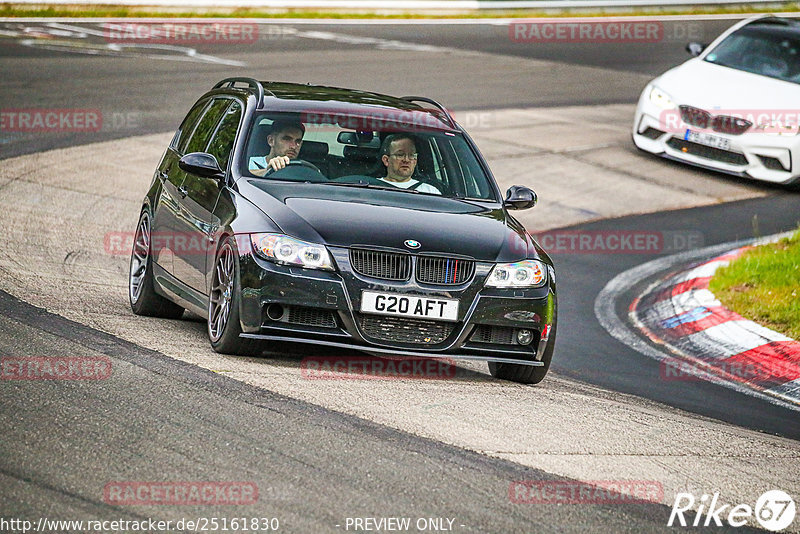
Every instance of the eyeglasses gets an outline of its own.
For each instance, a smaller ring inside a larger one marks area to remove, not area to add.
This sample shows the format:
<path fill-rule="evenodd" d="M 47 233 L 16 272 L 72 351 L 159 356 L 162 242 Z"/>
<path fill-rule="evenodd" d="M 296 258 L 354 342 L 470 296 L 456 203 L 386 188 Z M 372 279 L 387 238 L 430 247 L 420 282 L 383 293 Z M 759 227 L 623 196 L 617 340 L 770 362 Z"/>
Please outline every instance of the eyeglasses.
<path fill-rule="evenodd" d="M 396 153 L 394 154 L 390 154 L 390 156 L 399 159 L 404 159 L 417 160 L 418 158 L 418 154 L 416 153 L 410 154 L 400 153 Z"/>

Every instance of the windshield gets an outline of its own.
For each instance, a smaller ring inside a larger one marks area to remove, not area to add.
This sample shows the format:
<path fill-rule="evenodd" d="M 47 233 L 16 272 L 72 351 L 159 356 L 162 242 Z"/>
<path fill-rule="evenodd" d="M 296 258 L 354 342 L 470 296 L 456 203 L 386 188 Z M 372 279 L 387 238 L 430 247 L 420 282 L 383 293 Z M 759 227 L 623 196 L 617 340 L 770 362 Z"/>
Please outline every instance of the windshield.
<path fill-rule="evenodd" d="M 275 113 L 265 112 L 256 116 L 248 139 L 246 156 L 240 163 L 241 175 L 271 180 L 307 182 L 350 187 L 387 189 L 405 194 L 423 194 L 459 198 L 497 201 L 495 190 L 467 141 L 459 133 L 426 128 L 419 124 L 381 122 L 362 117 L 340 117 L 327 123 L 318 117 L 311 121 L 301 114 Z M 269 159 L 286 155 L 290 165 L 276 171 L 269 166 Z"/>
<path fill-rule="evenodd" d="M 746 26 L 727 37 L 705 57 L 705 61 L 732 68 L 793 83 L 800 83 L 800 32 L 795 28 L 764 23 L 758 24 L 754 23 Z"/>

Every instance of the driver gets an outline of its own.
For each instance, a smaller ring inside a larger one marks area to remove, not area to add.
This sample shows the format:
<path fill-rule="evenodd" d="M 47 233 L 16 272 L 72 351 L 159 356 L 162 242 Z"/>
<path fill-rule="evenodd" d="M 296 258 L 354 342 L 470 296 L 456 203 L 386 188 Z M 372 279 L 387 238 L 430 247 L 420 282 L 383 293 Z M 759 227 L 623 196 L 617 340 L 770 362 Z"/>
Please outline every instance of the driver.
<path fill-rule="evenodd" d="M 271 151 L 264 157 L 251 157 L 249 165 L 250 172 L 258 176 L 263 176 L 270 170 L 279 170 L 285 168 L 291 160 L 298 157 L 302 144 L 302 139 L 306 128 L 299 122 L 278 120 L 273 123 L 271 132 L 267 137 L 267 143 Z"/>
<path fill-rule="evenodd" d="M 410 134 L 400 133 L 390 135 L 385 139 L 380 151 L 382 164 L 386 167 L 386 176 L 379 179 L 396 187 L 411 190 L 415 190 L 426 193 L 442 194 L 436 187 L 412 178 L 416 165 L 418 156 L 414 139 Z"/>

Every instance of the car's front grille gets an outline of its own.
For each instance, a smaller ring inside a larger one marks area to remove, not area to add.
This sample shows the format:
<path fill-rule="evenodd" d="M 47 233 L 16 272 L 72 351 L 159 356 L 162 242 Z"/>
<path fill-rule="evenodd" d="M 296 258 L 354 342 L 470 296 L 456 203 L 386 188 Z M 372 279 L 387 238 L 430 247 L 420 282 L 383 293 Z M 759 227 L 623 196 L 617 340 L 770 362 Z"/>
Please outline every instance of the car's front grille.
<path fill-rule="evenodd" d="M 714 131 L 733 135 L 740 135 L 746 131 L 752 126 L 751 122 L 744 119 L 731 116 L 720 115 L 714 117 L 712 121 L 712 128 Z"/>
<path fill-rule="evenodd" d="M 682 152 L 704 158 L 734 165 L 746 165 L 748 162 L 744 154 L 739 153 L 707 146 L 673 137 L 666 144 L 672 148 Z"/>
<path fill-rule="evenodd" d="M 412 256 L 409 254 L 357 248 L 352 248 L 350 252 L 350 260 L 353 270 L 361 275 L 385 280 L 404 281 L 409 279 L 412 271 Z M 416 280 L 423 283 L 442 285 L 458 285 L 468 282 L 473 276 L 475 272 L 475 261 L 468 259 L 438 256 L 416 256 Z"/>
<path fill-rule="evenodd" d="M 516 344 L 515 329 L 511 327 L 507 327 L 484 325 L 478 325 L 472 335 L 470 340 L 474 342 L 496 344 L 507 344 L 511 345 Z"/>
<path fill-rule="evenodd" d="M 351 265 L 354 271 L 365 276 L 387 280 L 402 281 L 410 279 L 412 261 L 410 254 L 405 254 L 381 251 L 354 248 L 350 250 L 350 259 Z"/>
<path fill-rule="evenodd" d="M 359 324 L 364 335 L 375 340 L 412 344 L 431 345 L 440 343 L 447 339 L 453 330 L 455 323 L 432 321 L 427 321 L 408 318 L 358 314 Z"/>
<path fill-rule="evenodd" d="M 741 118 L 725 115 L 719 115 L 715 116 L 704 110 L 684 105 L 679 107 L 682 120 L 688 124 L 703 129 L 709 128 L 715 131 L 732 135 L 740 135 L 746 131 L 752 126 L 751 122 Z"/>
<path fill-rule="evenodd" d="M 323 328 L 337 328 L 338 325 L 336 312 L 332 310 L 305 306 L 284 305 L 273 303 L 267 305 L 263 310 L 262 325 L 267 326 L 275 326 L 280 323 L 287 324 L 291 324 Z"/>
<path fill-rule="evenodd" d="M 417 260 L 416 277 L 419 282 L 443 285 L 456 285 L 465 283 L 471 279 L 475 271 L 475 262 L 471 260 L 467 260 L 454 258 L 421 256 Z"/>
<path fill-rule="evenodd" d="M 334 312 L 327 310 L 317 308 L 300 306 L 289 306 L 286 322 L 308 326 L 331 328 L 335 328 L 337 325 Z"/>
<path fill-rule="evenodd" d="M 711 120 L 711 114 L 703 110 L 689 106 L 682 105 L 679 108 L 682 120 L 686 123 L 690 125 L 705 129 L 708 128 Z"/>

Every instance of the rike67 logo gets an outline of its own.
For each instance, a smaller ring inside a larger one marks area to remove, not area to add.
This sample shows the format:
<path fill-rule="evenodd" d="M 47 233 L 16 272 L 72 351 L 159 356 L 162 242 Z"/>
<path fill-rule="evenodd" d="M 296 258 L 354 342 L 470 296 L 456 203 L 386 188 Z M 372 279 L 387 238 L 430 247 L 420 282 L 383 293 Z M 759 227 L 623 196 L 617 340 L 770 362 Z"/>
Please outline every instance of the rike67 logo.
<path fill-rule="evenodd" d="M 747 504 L 740 504 L 736 505 L 724 504 L 720 501 L 720 495 L 717 491 L 712 495 L 703 494 L 698 501 L 692 493 L 677 493 L 671 512 L 667 526 L 679 525 L 685 527 L 706 527 L 713 526 L 722 527 L 725 523 L 732 527 L 740 527 L 746 524 L 753 518 L 765 529 L 772 532 L 779 532 L 790 526 L 794 520 L 796 512 L 796 506 L 793 500 L 786 492 L 779 490 L 769 490 L 761 495 L 757 500 L 754 507 Z"/>

